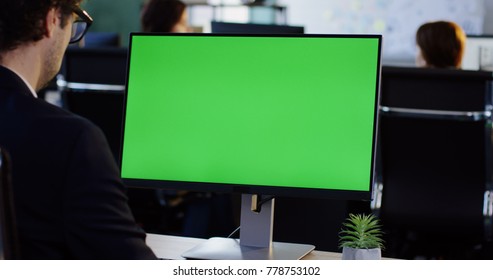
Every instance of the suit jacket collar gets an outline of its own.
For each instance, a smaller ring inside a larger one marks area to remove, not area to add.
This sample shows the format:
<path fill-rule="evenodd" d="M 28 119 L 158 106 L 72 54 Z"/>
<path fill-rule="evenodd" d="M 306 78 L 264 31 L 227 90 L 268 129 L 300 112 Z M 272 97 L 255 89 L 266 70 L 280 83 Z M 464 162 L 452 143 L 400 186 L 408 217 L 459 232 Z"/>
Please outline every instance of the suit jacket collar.
<path fill-rule="evenodd" d="M 0 87 L 3 91 L 6 90 L 11 90 L 16 92 L 17 93 L 34 97 L 31 91 L 24 81 L 15 73 L 9 69 L 0 65 Z"/>

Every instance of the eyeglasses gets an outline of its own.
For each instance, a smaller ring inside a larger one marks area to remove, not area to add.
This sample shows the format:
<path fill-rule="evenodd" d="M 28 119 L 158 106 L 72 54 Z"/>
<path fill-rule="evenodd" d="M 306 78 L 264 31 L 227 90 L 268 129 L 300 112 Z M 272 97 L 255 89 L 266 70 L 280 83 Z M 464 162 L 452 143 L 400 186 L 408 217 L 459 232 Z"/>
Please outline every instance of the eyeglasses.
<path fill-rule="evenodd" d="M 77 16 L 77 17 L 73 23 L 72 28 L 70 42 L 69 41 L 70 44 L 75 43 L 81 40 L 91 25 L 93 21 L 93 20 L 87 12 L 78 7 L 73 7 L 73 11 Z"/>

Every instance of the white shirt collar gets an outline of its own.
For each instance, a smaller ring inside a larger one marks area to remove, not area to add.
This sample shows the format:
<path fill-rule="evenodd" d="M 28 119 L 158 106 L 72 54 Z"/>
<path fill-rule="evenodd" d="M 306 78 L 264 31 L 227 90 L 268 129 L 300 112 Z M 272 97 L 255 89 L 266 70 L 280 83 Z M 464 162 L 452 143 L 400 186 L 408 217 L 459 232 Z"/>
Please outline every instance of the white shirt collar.
<path fill-rule="evenodd" d="M 8 69 L 11 70 L 13 72 L 22 79 L 31 92 L 34 97 L 36 98 L 38 97 L 36 92 L 35 91 L 32 87 L 23 76 L 14 70 L 10 68 Z"/>

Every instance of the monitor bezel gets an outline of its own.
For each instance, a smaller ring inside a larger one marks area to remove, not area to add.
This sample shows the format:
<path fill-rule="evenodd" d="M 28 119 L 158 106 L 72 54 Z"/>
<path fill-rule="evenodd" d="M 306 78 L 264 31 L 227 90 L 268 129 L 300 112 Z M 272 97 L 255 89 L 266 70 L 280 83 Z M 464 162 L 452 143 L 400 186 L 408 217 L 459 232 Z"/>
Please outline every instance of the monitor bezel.
<path fill-rule="evenodd" d="M 256 34 L 305 34 L 305 27 L 303 26 L 286 25 L 264 24 L 245 23 L 241 23 L 218 21 L 211 21 L 211 33 L 218 34 Z M 230 29 L 227 31 L 218 31 L 218 26 L 219 29 L 223 28 Z"/>
<path fill-rule="evenodd" d="M 126 114 L 127 101 L 133 38 L 139 36 L 157 36 L 208 37 L 273 37 L 302 38 L 306 39 L 313 38 L 357 38 L 378 39 L 378 44 L 377 65 L 375 89 L 374 118 L 372 148 L 372 157 L 369 187 L 368 190 L 363 191 L 330 189 L 320 189 L 314 188 L 271 186 L 216 183 L 176 181 L 168 180 L 157 180 L 124 178 L 122 173 L 122 180 L 128 187 L 139 188 L 151 188 L 175 190 L 183 190 L 201 192 L 233 193 L 240 194 L 255 194 L 288 197 L 320 198 L 329 199 L 367 201 L 371 200 L 375 181 L 376 154 L 379 120 L 379 105 L 380 101 L 382 40 L 383 35 L 373 34 L 247 34 L 225 33 L 162 33 L 132 32 L 130 35 L 127 61 L 126 78 L 123 113 L 121 145 L 119 166 L 122 170 L 124 142 Z"/>

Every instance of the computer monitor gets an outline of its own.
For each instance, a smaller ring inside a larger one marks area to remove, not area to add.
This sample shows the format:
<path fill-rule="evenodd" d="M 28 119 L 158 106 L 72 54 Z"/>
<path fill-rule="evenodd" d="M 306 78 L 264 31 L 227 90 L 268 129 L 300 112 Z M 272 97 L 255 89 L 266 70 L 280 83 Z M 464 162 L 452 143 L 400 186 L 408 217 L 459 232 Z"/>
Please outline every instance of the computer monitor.
<path fill-rule="evenodd" d="M 122 178 L 130 186 L 152 187 L 199 191 L 231 192 L 242 193 L 242 206 L 240 239 L 211 239 L 212 248 L 205 249 L 206 253 L 193 251 L 183 255 L 188 258 L 237 259 L 300 258 L 314 247 L 272 242 L 272 235 L 274 203 L 269 196 L 282 196 L 361 200 L 370 200 L 372 188 L 379 85 L 381 35 L 287 35 L 151 34 L 136 33 L 131 35 L 130 42 L 121 167 Z"/>
<path fill-rule="evenodd" d="M 468 35 L 466 41 L 466 45 L 464 54 L 462 62 L 462 69 L 467 70 L 478 70 L 493 71 L 493 35 L 482 35 L 478 36 L 472 35 Z"/>
<path fill-rule="evenodd" d="M 275 25 L 243 23 L 220 22 L 213 21 L 211 24 L 211 33 L 227 33 L 250 34 L 304 34 L 304 26 Z"/>

